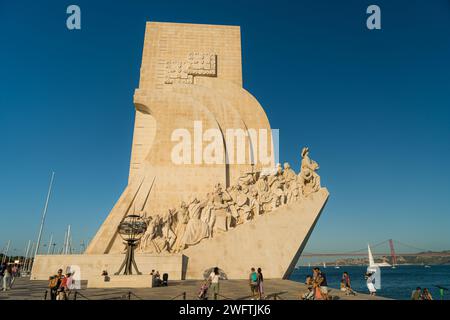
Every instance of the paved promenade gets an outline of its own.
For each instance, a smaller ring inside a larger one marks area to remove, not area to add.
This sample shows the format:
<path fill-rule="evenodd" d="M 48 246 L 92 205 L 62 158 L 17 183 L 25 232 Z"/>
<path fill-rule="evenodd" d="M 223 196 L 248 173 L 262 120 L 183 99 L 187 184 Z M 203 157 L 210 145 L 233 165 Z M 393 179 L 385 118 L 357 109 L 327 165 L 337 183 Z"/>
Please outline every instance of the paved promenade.
<path fill-rule="evenodd" d="M 189 280 L 185 281 L 175 281 L 169 282 L 169 287 L 162 287 L 143 289 L 86 289 L 87 281 L 82 281 L 82 289 L 78 290 L 77 300 L 166 300 L 175 299 L 179 300 L 183 299 L 184 292 L 187 300 L 197 300 L 197 296 L 201 281 Z M 0 292 L 0 300 L 8 299 L 19 300 L 44 300 L 45 293 L 47 289 L 48 281 L 30 281 L 29 278 L 17 278 L 12 289 L 6 292 Z M 306 291 L 306 285 L 297 282 L 286 280 L 279 280 L 267 279 L 265 282 L 265 292 L 269 300 L 299 300 L 300 295 Z M 251 299 L 248 281 L 244 280 L 227 280 L 220 283 L 220 294 L 219 299 L 243 300 L 247 300 Z M 331 289 L 330 294 L 334 299 L 343 300 L 363 300 L 384 299 L 380 297 L 371 297 L 365 294 L 359 293 L 355 296 L 347 296 L 336 289 Z M 74 298 L 74 294 L 71 294 L 70 300 Z"/>

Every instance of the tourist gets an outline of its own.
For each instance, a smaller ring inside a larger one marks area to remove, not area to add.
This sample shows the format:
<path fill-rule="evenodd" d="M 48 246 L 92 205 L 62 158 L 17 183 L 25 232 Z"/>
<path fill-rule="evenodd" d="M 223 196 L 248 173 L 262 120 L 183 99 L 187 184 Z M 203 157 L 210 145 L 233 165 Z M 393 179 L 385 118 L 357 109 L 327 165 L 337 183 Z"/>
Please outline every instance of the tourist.
<path fill-rule="evenodd" d="M 315 297 L 313 296 L 315 295 L 314 288 L 313 278 L 309 275 L 306 277 L 305 284 L 307 287 L 308 291 L 301 296 L 301 299 L 304 300 L 314 300 Z"/>
<path fill-rule="evenodd" d="M 355 292 L 352 290 L 351 285 L 349 274 L 346 272 L 344 272 L 341 279 L 341 291 L 345 292 L 346 295 L 355 295 Z"/>
<path fill-rule="evenodd" d="M 108 274 L 107 270 L 103 270 L 101 274 L 101 275 L 104 279 L 104 282 L 109 282 L 110 280 L 110 278 Z"/>
<path fill-rule="evenodd" d="M 329 299 L 328 294 L 328 290 L 327 279 L 325 273 L 321 272 L 320 268 L 316 267 L 313 270 L 313 278 L 315 286 L 315 295 L 316 299 L 321 300 L 327 300 Z M 321 297 L 322 299 L 319 298 Z"/>
<path fill-rule="evenodd" d="M 366 280 L 366 284 L 368 289 L 371 296 L 375 296 L 376 294 L 376 289 L 374 284 L 375 282 L 375 272 L 367 272 L 365 276 Z"/>
<path fill-rule="evenodd" d="M 56 300 L 58 292 L 58 290 L 64 277 L 62 273 L 64 271 L 61 269 L 59 269 L 56 275 L 49 277 L 49 282 L 50 296 L 51 300 Z"/>
<path fill-rule="evenodd" d="M 211 287 L 211 293 L 213 294 L 214 300 L 216 300 L 219 293 L 219 282 L 220 278 L 219 269 L 218 267 L 215 267 L 209 276 L 208 280 L 209 280 L 211 284 L 210 289 Z"/>
<path fill-rule="evenodd" d="M 433 300 L 433 299 L 430 292 L 429 292 L 427 288 L 424 288 L 423 291 L 421 298 L 421 300 Z"/>
<path fill-rule="evenodd" d="M 160 276 L 159 271 L 156 271 L 155 275 L 154 273 L 154 283 L 156 287 L 160 287 L 162 282 Z"/>
<path fill-rule="evenodd" d="M 6 291 L 11 289 L 12 270 L 12 269 L 10 265 L 7 265 L 5 269 L 4 268 L 3 279 L 3 291 Z"/>
<path fill-rule="evenodd" d="M 207 300 L 208 298 L 208 291 L 210 284 L 209 280 L 205 280 L 202 284 L 199 291 L 198 298 L 201 300 Z"/>
<path fill-rule="evenodd" d="M 251 291 L 252 296 L 252 300 L 254 300 L 258 291 L 258 275 L 254 268 L 252 266 L 251 271 L 251 272 L 249 275 L 249 283 Z"/>
<path fill-rule="evenodd" d="M 18 276 L 18 268 L 17 264 L 13 264 L 15 265 L 12 267 L 12 277 L 14 278 Z"/>
<path fill-rule="evenodd" d="M 62 278 L 58 289 L 57 290 L 57 295 L 56 300 L 67 300 L 69 292 L 69 285 L 71 281 L 71 273 L 66 273 L 65 277 Z"/>
<path fill-rule="evenodd" d="M 264 284 L 263 286 L 264 279 L 261 268 L 258 268 L 257 271 L 257 287 L 259 294 L 259 299 L 261 300 L 265 299 L 264 292 Z"/>
<path fill-rule="evenodd" d="M 413 291 L 411 296 L 411 300 L 421 300 L 422 294 L 421 289 L 422 288 L 418 287 L 414 290 Z"/>
<path fill-rule="evenodd" d="M 75 270 L 74 270 L 67 274 L 69 274 L 69 276 L 66 283 L 67 288 L 69 292 L 68 295 L 70 295 L 71 291 L 75 289 L 76 289 L 77 285 L 76 281 L 74 278 Z"/>
<path fill-rule="evenodd" d="M 3 283 L 3 278 L 4 272 L 6 268 L 6 265 L 4 264 L 0 264 L 0 285 L 4 284 Z"/>
<path fill-rule="evenodd" d="M 150 274 L 151 276 L 151 281 L 152 287 L 155 287 L 156 286 L 155 281 L 155 271 L 153 268 Z"/>
<path fill-rule="evenodd" d="M 313 282 L 313 286 L 312 290 L 314 295 L 314 299 L 312 300 L 325 300 L 325 299 L 321 290 L 320 286 L 317 282 Z"/>

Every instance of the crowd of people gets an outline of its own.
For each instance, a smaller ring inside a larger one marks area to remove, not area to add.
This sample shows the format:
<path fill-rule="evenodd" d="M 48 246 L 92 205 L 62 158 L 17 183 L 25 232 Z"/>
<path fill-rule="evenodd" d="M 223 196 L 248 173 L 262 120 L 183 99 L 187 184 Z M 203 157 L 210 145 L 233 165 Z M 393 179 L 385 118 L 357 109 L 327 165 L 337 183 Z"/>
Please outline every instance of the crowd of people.
<path fill-rule="evenodd" d="M 301 296 L 301 300 L 327 300 L 329 299 L 327 279 L 325 273 L 321 271 L 319 267 L 314 267 L 312 275 L 307 275 L 305 282 L 308 291 Z M 348 284 L 350 284 L 350 280 L 348 277 Z"/>
<path fill-rule="evenodd" d="M 411 300 L 433 300 L 432 296 L 428 289 L 426 288 L 425 287 L 422 291 L 421 287 L 417 287 L 412 293 L 411 298 Z"/>
<path fill-rule="evenodd" d="M 305 283 L 307 287 L 307 291 L 301 294 L 300 300 L 331 300 L 332 298 L 329 294 L 327 279 L 326 274 L 318 267 L 314 267 L 311 274 L 306 277 Z M 49 282 L 48 286 L 51 300 L 68 300 L 71 293 L 75 288 L 74 284 L 73 273 L 67 272 L 63 275 L 63 270 L 59 269 L 55 275 L 49 277 Z M 215 267 L 202 283 L 198 294 L 198 298 L 203 300 L 210 299 L 218 299 L 220 288 L 220 282 L 227 278 L 219 268 Z M 251 294 L 251 300 L 262 300 L 267 298 L 264 292 L 264 278 L 261 267 L 256 269 L 252 267 L 248 276 L 249 285 Z M 0 265 L 0 283 L 3 291 L 11 290 L 15 277 L 20 276 L 20 265 L 4 263 Z M 352 289 L 351 280 L 348 272 L 343 272 L 340 282 L 340 290 L 347 295 L 356 295 L 356 292 Z M 430 291 L 426 288 L 417 287 L 411 294 L 411 300 L 433 300 Z M 150 274 L 152 277 L 152 287 L 168 286 L 168 275 L 166 272 L 161 279 L 159 271 L 152 270 Z M 375 282 L 375 276 L 373 272 L 367 272 L 365 276 L 367 288 L 370 295 L 376 295 Z M 106 270 L 102 272 L 101 276 L 105 277 L 105 281 L 109 281 L 109 277 Z"/>
<path fill-rule="evenodd" d="M 16 264 L 10 264 L 4 263 L 0 265 L 0 284 L 3 291 L 6 291 L 11 289 L 13 285 L 15 278 L 20 276 L 20 265 Z"/>
<path fill-rule="evenodd" d="M 252 295 L 252 300 L 258 299 L 262 301 L 265 297 L 264 292 L 264 279 L 261 268 L 258 268 L 255 272 L 255 268 L 252 267 L 251 270 L 249 277 L 249 282 Z"/>
<path fill-rule="evenodd" d="M 50 299 L 53 300 L 68 300 L 71 293 L 74 288 L 73 273 L 68 272 L 64 275 L 62 269 L 59 269 L 57 274 L 49 277 L 49 281 Z"/>
<path fill-rule="evenodd" d="M 202 300 L 212 299 L 216 299 L 219 295 L 220 285 L 220 281 L 224 279 L 225 277 L 221 275 L 219 267 L 215 267 L 204 281 L 201 286 L 198 294 L 198 298 Z M 266 298 L 264 291 L 264 278 L 261 267 L 256 269 L 252 267 L 248 277 L 251 294 L 251 300 L 262 300 Z"/>

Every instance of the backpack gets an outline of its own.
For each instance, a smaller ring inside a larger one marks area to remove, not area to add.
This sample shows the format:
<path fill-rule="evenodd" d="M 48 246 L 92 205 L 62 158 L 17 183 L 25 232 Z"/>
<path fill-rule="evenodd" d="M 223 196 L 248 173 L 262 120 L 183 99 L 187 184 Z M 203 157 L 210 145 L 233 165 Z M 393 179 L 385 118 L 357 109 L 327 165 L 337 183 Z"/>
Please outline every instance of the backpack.
<path fill-rule="evenodd" d="M 58 283 L 58 279 L 59 281 L 58 277 L 54 276 L 55 277 L 50 277 L 49 282 L 49 288 L 53 288 L 57 287 Z"/>
<path fill-rule="evenodd" d="M 254 271 L 251 275 L 251 281 L 253 282 L 257 282 L 258 279 L 256 271 L 255 273 Z"/>

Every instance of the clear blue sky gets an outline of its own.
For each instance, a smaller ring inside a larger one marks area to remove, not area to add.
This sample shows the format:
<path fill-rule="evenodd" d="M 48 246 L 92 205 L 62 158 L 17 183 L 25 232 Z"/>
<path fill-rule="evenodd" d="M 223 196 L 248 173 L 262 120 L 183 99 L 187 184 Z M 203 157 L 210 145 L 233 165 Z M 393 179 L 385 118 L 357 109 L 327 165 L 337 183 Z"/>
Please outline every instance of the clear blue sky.
<path fill-rule="evenodd" d="M 288 161 L 298 171 L 301 146 L 309 145 L 312 158 L 320 162 L 322 182 L 332 194 L 307 247 L 307 251 L 347 251 L 392 238 L 424 248 L 438 250 L 450 248 L 450 2 L 446 0 L 420 1 L 334 1 L 229 1 L 111 1 L 0 1 L 0 248 L 10 239 L 17 251 L 22 251 L 27 240 L 36 238 L 51 171 L 57 172 L 44 233 L 45 242 L 53 232 L 58 245 L 62 244 L 65 227 L 71 223 L 75 244 L 92 237 L 126 186 L 130 154 L 134 116 L 132 96 L 138 82 L 145 25 L 145 21 L 161 21 L 241 25 L 242 37 L 244 85 L 264 106 L 273 127 L 280 129 L 281 161 Z M 82 31 L 69 31 L 66 27 L 66 7 L 71 4 L 80 5 L 82 13 Z M 377 3 L 382 9 L 382 30 L 370 31 L 366 28 L 366 7 Z"/>

